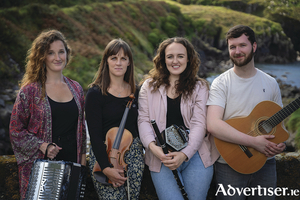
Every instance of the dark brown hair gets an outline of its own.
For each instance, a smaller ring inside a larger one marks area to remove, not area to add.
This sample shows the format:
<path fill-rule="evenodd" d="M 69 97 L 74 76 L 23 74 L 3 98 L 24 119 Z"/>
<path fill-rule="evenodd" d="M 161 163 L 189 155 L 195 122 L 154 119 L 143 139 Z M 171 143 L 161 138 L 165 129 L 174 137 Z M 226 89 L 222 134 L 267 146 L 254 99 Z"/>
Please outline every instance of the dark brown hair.
<path fill-rule="evenodd" d="M 242 25 L 236 25 L 238 26 L 233 26 L 235 27 L 230 28 L 226 35 L 226 40 L 228 45 L 228 39 L 234 38 L 238 38 L 239 37 L 243 34 L 244 34 L 249 38 L 247 39 L 251 42 L 252 46 L 254 42 L 256 42 L 255 34 L 253 30 L 250 27 Z"/>
<path fill-rule="evenodd" d="M 141 83 L 142 84 L 146 79 L 151 78 L 150 85 L 154 88 L 153 91 L 155 91 L 162 85 L 166 85 L 166 88 L 170 86 L 169 78 L 170 74 L 166 66 L 165 57 L 165 51 L 168 46 L 173 43 L 177 43 L 181 44 L 186 48 L 188 59 L 187 67 L 180 75 L 179 81 L 176 84 L 176 93 L 180 95 L 182 94 L 185 99 L 192 94 L 195 87 L 197 81 L 201 81 L 202 84 L 208 86 L 207 81 L 198 77 L 197 72 L 198 74 L 199 67 L 201 62 L 198 54 L 195 50 L 192 44 L 186 39 L 182 37 L 172 37 L 174 38 L 169 38 L 163 41 L 159 46 L 157 50 L 157 53 L 153 60 L 154 64 L 154 67 L 144 79 Z"/>
<path fill-rule="evenodd" d="M 124 77 L 124 81 L 128 83 L 131 87 L 131 92 L 134 93 L 136 88 L 134 78 L 134 67 L 132 54 L 131 50 L 129 46 L 126 42 L 119 38 L 120 39 L 115 39 L 109 42 L 104 51 L 104 54 L 95 77 L 95 80 L 89 85 L 90 87 L 97 86 L 101 89 L 102 93 L 102 94 L 106 95 L 107 94 L 107 90 L 110 84 L 109 68 L 108 63 L 107 61 L 110 56 L 115 55 L 121 50 L 119 49 L 123 49 L 125 57 L 126 56 L 128 56 L 130 64 L 128 67 Z"/>

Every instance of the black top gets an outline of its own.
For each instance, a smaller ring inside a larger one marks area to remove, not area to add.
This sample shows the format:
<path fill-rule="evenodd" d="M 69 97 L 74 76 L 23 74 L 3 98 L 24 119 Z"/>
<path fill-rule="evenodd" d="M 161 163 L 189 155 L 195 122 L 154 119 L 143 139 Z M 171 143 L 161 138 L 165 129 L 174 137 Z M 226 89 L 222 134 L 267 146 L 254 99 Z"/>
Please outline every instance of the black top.
<path fill-rule="evenodd" d="M 77 162 L 77 149 L 76 134 L 77 130 L 78 118 L 79 113 L 77 105 L 74 98 L 68 102 L 57 102 L 48 97 L 51 109 L 52 123 L 52 141 L 62 148 L 54 159 L 58 160 L 62 160 L 66 161 Z"/>
<path fill-rule="evenodd" d="M 98 162 L 102 170 L 110 166 L 110 165 L 106 151 L 105 141 L 108 130 L 114 127 L 119 127 L 122 118 L 126 107 L 127 103 L 130 99 L 129 97 L 120 98 L 114 96 L 109 93 L 106 95 L 102 95 L 102 93 L 98 87 L 93 87 L 88 90 L 86 97 L 85 106 L 86 119 L 92 147 L 93 151 Z M 135 98 L 129 111 L 126 122 L 125 128 L 132 133 L 133 138 L 137 137 L 138 135 L 137 119 L 138 113 L 137 107 L 138 105 L 137 101 L 138 97 L 138 89 L 135 94 Z"/>
<path fill-rule="evenodd" d="M 167 127 L 168 127 L 174 124 L 178 126 L 182 126 L 186 129 L 187 129 L 184 123 L 180 108 L 181 96 L 180 94 L 177 98 L 173 99 L 172 99 L 167 96 Z"/>

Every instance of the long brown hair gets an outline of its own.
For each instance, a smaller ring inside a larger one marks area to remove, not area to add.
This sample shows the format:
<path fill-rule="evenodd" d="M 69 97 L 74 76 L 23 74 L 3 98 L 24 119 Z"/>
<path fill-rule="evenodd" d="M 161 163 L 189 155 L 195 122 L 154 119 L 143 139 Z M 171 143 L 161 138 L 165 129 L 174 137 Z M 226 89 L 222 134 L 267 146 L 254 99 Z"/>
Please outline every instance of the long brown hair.
<path fill-rule="evenodd" d="M 99 66 L 99 68 L 95 76 L 95 78 L 93 82 L 89 85 L 89 87 L 98 86 L 102 92 L 102 94 L 107 95 L 107 91 L 110 84 L 109 68 L 108 63 L 107 61 L 110 56 L 115 55 L 121 50 L 119 49 L 123 49 L 124 55 L 128 56 L 130 64 L 127 68 L 127 70 L 124 76 L 124 81 L 128 83 L 131 87 L 131 92 L 135 94 L 136 85 L 135 87 L 134 72 L 134 67 L 132 54 L 131 50 L 129 46 L 126 42 L 119 38 L 120 39 L 113 39 L 113 40 L 109 42 L 104 51 L 104 54 Z"/>
<path fill-rule="evenodd" d="M 68 44 L 67 41 L 62 33 L 56 30 L 48 30 L 50 31 L 45 31 L 39 34 L 39 35 L 33 42 L 30 49 L 29 49 L 27 53 L 25 69 L 25 73 L 22 79 L 19 84 L 20 88 L 34 82 L 37 82 L 41 84 L 42 88 L 42 96 L 40 97 L 44 98 L 46 93 L 45 90 L 45 83 L 47 78 L 46 75 L 47 70 L 45 66 L 45 62 L 47 54 L 50 48 L 50 44 L 51 44 L 55 41 L 59 40 L 62 41 L 66 50 L 67 55 L 67 59 L 66 66 L 67 66 L 71 59 L 71 49 Z"/>
<path fill-rule="evenodd" d="M 206 80 L 201 78 L 197 75 L 199 68 L 201 62 L 199 57 L 192 44 L 186 39 L 182 37 L 172 37 L 174 38 L 169 38 L 163 41 L 159 46 L 157 50 L 157 53 L 153 60 L 154 64 L 153 68 L 141 83 L 142 84 L 147 78 L 153 78 L 150 82 L 150 86 L 153 87 L 153 91 L 155 91 L 162 85 L 166 85 L 166 88 L 170 86 L 169 78 L 170 74 L 166 66 L 165 57 L 165 51 L 168 46 L 173 43 L 177 43 L 181 44 L 186 48 L 188 59 L 187 67 L 180 75 L 179 81 L 175 85 L 177 94 L 182 94 L 185 99 L 192 94 L 196 84 L 199 80 L 204 86 L 205 84 L 208 88 L 208 84 Z"/>

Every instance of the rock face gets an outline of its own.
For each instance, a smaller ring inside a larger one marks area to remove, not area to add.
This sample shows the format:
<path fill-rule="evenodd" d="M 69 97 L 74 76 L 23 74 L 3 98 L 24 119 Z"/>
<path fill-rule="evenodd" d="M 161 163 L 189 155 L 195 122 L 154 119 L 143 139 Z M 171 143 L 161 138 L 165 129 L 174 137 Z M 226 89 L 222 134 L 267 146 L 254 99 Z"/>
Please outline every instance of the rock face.
<path fill-rule="evenodd" d="M 287 188 L 290 195 L 288 196 L 281 195 L 276 197 L 276 200 L 294 200 L 299 199 L 300 193 L 300 183 L 299 179 L 300 175 L 299 167 L 300 163 L 300 153 L 292 152 L 294 153 L 283 153 L 276 156 L 277 170 L 277 188 Z M 0 178 L 0 200 L 19 200 L 19 191 L 17 166 L 15 158 L 12 154 L 11 156 L 0 156 Z M 140 197 L 140 200 L 158 200 L 150 175 L 148 167 L 145 168 Z M 86 192 L 85 197 L 86 200 L 97 199 L 97 195 L 94 189 L 92 181 L 88 173 Z M 206 200 L 214 200 L 216 191 L 214 183 L 212 183 Z M 295 190 L 292 196 L 291 190 Z"/>
<path fill-rule="evenodd" d="M 256 63 L 260 63 L 283 64 L 295 62 L 297 58 L 297 54 L 293 47 L 294 47 L 290 40 L 285 36 L 279 34 L 269 35 L 261 35 L 256 37 L 257 44 L 257 48 L 254 59 Z M 221 39 L 218 44 L 221 45 L 214 46 L 213 41 L 209 44 L 204 43 L 201 39 L 193 38 L 192 43 L 195 47 L 200 56 L 201 61 L 201 65 L 199 71 L 199 77 L 206 78 L 207 74 L 213 72 L 217 72 L 219 73 L 225 71 L 221 68 L 225 65 L 230 64 L 228 60 L 230 59 L 226 41 L 225 39 Z"/>
<path fill-rule="evenodd" d="M 299 168 L 300 164 L 300 154 L 296 152 L 291 152 L 287 153 L 283 153 L 276 156 L 277 166 L 277 171 L 281 173 L 277 173 L 277 177 L 278 181 L 277 186 L 283 188 L 289 188 L 288 193 L 290 194 L 289 196 L 281 197 L 280 199 L 292 200 L 296 199 L 295 200 L 300 198 L 300 172 Z M 298 191 L 297 194 L 292 195 L 290 190 L 294 190 L 294 192 Z"/>
<path fill-rule="evenodd" d="M 13 153 L 10 142 L 8 127 L 9 129 L 10 118 L 14 102 L 16 97 L 15 93 L 15 89 L 17 89 L 17 85 L 16 87 L 11 87 L 14 89 L 7 89 L 0 91 L 0 155 L 9 155 L 13 154 Z"/>
<path fill-rule="evenodd" d="M 283 63 L 288 63 L 296 61 L 297 56 L 296 52 L 293 47 L 294 47 L 290 40 L 288 40 L 286 36 L 280 35 L 277 32 L 276 34 L 269 36 L 264 35 L 263 37 L 258 37 L 257 39 L 258 49 L 256 54 L 255 55 L 255 61 L 259 63 L 278 63 L 276 64 Z"/>
<path fill-rule="evenodd" d="M 217 5 L 222 6 L 238 11 L 253 14 L 261 13 L 265 11 L 269 13 L 268 18 L 269 19 L 276 22 L 280 23 L 284 31 L 284 32 L 291 40 L 292 41 L 294 50 L 299 52 L 300 50 L 300 39 L 298 35 L 299 35 L 300 27 L 299 15 L 294 18 L 284 12 L 270 12 L 270 6 L 265 5 L 257 3 L 251 3 L 243 1 L 221 1 L 216 4 Z M 270 5 L 275 3 L 273 2 L 275 1 L 266 1 L 263 3 L 269 2 Z M 290 3 L 286 2 L 285 6 L 289 7 L 288 4 Z M 283 0 L 282 3 L 284 2 Z"/>

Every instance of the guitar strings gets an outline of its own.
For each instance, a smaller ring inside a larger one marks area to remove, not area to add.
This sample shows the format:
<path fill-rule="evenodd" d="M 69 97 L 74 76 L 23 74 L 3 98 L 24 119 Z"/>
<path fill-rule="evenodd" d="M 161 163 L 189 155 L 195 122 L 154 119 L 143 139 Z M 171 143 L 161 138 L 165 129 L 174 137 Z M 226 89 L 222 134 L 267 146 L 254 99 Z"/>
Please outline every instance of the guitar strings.
<path fill-rule="evenodd" d="M 252 132 L 253 133 L 257 136 L 260 134 L 256 134 L 262 129 L 266 122 L 267 123 L 272 126 L 272 129 L 276 126 L 288 116 L 300 107 L 300 97 L 298 98 L 284 108 L 282 109 L 276 113 L 271 117 L 261 123 L 256 127 L 252 130 L 245 134 L 253 136 Z M 243 145 L 239 145 L 239 146 L 244 152 L 247 151 L 248 148 L 247 147 Z M 287 110 L 288 112 L 284 111 Z M 298 103 L 299 100 L 299 105 Z M 295 104 L 297 105 L 294 105 Z"/>
<path fill-rule="evenodd" d="M 300 96 L 299 98 L 295 100 L 284 108 L 279 111 L 276 113 L 271 117 L 266 120 L 262 123 L 260 124 L 252 130 L 245 134 L 253 136 L 253 134 L 250 134 L 254 132 L 255 133 L 255 131 L 257 132 L 262 129 L 266 122 L 267 123 L 272 126 L 272 129 L 282 121 L 288 116 L 300 107 Z M 286 110 L 290 112 L 288 112 L 284 111 Z M 299 104 L 296 102 L 299 101 Z M 297 106 L 293 105 L 296 104 Z M 258 134 L 254 134 L 257 135 L 259 135 Z M 257 131 L 255 130 L 259 130 Z"/>

